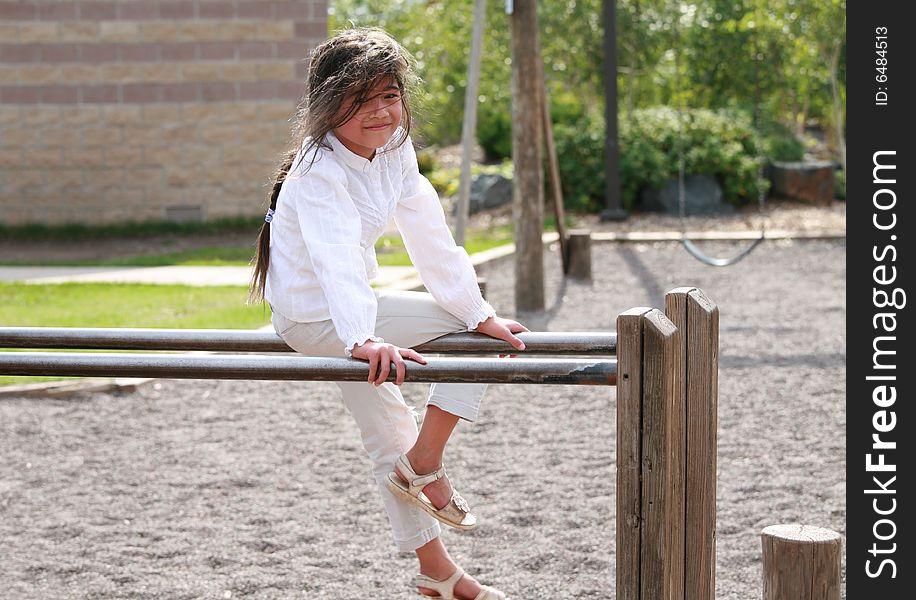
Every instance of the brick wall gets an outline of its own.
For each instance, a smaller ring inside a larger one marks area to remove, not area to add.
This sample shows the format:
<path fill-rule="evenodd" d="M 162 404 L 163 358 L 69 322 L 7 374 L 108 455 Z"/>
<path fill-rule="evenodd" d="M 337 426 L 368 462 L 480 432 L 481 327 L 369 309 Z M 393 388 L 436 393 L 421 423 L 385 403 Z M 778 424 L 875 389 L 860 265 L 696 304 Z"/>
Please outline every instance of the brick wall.
<path fill-rule="evenodd" d="M 326 36 L 328 0 L 205 0 L 183 1 L 127 0 L 35 1 L 0 0 L 0 223 L 88 224 L 169 219 L 211 219 L 262 213 L 269 178 L 289 137 L 290 119 L 303 90 L 305 59 L 312 48 Z"/>

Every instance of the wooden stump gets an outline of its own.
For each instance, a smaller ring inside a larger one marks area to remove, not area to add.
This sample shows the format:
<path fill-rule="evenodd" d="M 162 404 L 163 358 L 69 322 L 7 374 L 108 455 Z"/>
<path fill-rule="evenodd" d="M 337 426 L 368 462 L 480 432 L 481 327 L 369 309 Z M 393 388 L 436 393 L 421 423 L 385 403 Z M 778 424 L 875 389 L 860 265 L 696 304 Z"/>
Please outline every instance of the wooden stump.
<path fill-rule="evenodd" d="M 833 530 L 797 524 L 782 524 L 767 527 L 761 532 L 763 564 L 763 600 L 839 600 L 841 596 L 841 536 Z"/>
<path fill-rule="evenodd" d="M 771 172 L 772 189 L 774 194 L 800 200 L 807 203 L 822 206 L 829 206 L 835 198 L 835 172 L 833 163 L 823 161 L 817 162 L 773 162 Z"/>
<path fill-rule="evenodd" d="M 591 256 L 591 241 L 590 232 L 585 230 L 573 230 L 569 232 L 567 244 L 567 276 L 572 279 L 587 281 L 592 281 Z"/>

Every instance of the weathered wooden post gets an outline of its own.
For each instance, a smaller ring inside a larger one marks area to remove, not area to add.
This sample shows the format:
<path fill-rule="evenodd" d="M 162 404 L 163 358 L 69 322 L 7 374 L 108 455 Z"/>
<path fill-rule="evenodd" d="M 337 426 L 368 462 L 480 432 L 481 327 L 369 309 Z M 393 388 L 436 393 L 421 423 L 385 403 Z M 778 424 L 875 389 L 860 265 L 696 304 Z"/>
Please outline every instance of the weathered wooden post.
<path fill-rule="evenodd" d="M 686 562 L 685 597 L 689 600 L 715 600 L 716 530 L 717 411 L 718 339 L 719 312 L 715 304 L 699 289 L 681 286 L 666 293 L 666 315 L 682 333 L 681 341 L 684 346 L 685 376 L 682 380 L 685 410 L 683 426 L 685 430 L 686 484 L 685 529 L 687 553 Z"/>
<path fill-rule="evenodd" d="M 616 465 L 617 469 L 616 492 L 616 583 L 618 600 L 639 600 L 641 531 L 642 531 L 641 493 L 642 415 L 643 316 L 652 309 L 638 306 L 618 315 L 616 324 L 618 337 L 617 428 Z"/>
<path fill-rule="evenodd" d="M 588 281 L 592 281 L 591 254 L 591 236 L 589 231 L 585 230 L 571 230 L 567 239 L 566 272 L 568 277 L 575 280 Z"/>
<path fill-rule="evenodd" d="M 515 227 L 515 299 L 517 312 L 532 312 L 545 310 L 545 297 L 543 254 L 543 220 L 542 115 L 540 103 L 541 94 L 539 72 L 540 55 L 538 37 L 537 2 L 533 0 L 514 0 L 511 19 L 512 97 L 512 156 L 514 168 L 513 185 L 513 219 Z"/>
<path fill-rule="evenodd" d="M 656 309 L 635 308 L 618 316 L 618 443 L 617 536 L 617 597 L 622 600 L 683 599 L 685 566 L 684 503 L 683 351 L 681 333 L 663 313 Z"/>
<path fill-rule="evenodd" d="M 642 506 L 643 520 L 641 552 L 641 600 L 664 599 L 679 600 L 684 598 L 685 548 L 684 508 L 685 504 L 684 449 L 685 443 L 683 383 L 684 375 L 684 349 L 681 332 L 660 310 L 652 310 L 644 315 L 643 393 Z"/>
<path fill-rule="evenodd" d="M 782 524 L 766 527 L 762 532 L 763 600 L 839 600 L 841 596 L 841 537 L 839 533 L 828 529 L 797 524 Z"/>

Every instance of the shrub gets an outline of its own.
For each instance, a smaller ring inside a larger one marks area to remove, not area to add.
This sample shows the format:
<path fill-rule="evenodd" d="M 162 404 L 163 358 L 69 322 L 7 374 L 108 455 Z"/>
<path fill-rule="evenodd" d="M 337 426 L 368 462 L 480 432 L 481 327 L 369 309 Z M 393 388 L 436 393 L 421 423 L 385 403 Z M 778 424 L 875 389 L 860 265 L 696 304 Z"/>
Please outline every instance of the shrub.
<path fill-rule="evenodd" d="M 837 170 L 835 173 L 835 195 L 836 199 L 842 200 L 846 201 L 846 180 L 845 171 L 841 170 Z"/>
<path fill-rule="evenodd" d="M 511 158 L 512 150 L 512 122 L 511 105 L 494 102 L 479 105 L 477 129 L 476 134 L 477 140 L 485 152 L 485 157 L 488 162 L 495 162 Z M 559 90 L 551 93 L 550 101 L 551 105 L 551 114 L 553 123 L 579 123 L 586 119 L 586 108 L 583 104 L 581 99 L 567 91 Z"/>
<path fill-rule="evenodd" d="M 631 211 L 637 206 L 640 191 L 645 188 L 661 188 L 667 181 L 678 177 L 681 155 L 683 155 L 685 174 L 707 174 L 716 177 L 722 187 L 725 199 L 739 206 L 755 199 L 768 188 L 769 182 L 761 177 L 761 167 L 768 158 L 786 160 L 802 145 L 786 136 L 787 130 L 771 132 L 769 139 L 774 156 L 769 155 L 762 137 L 753 129 L 748 114 L 730 110 L 693 109 L 681 111 L 666 107 L 636 110 L 632 118 L 619 124 L 619 170 L 623 206 Z M 565 207 L 572 212 L 598 212 L 605 207 L 605 135 L 603 118 L 599 115 L 588 115 L 559 103 L 554 113 L 554 135 L 563 190 Z M 505 114 L 503 124 L 510 132 L 505 139 L 496 140 L 495 129 L 487 130 L 495 135 L 490 141 L 499 152 L 511 153 L 511 115 Z M 485 144 L 478 129 L 478 139 Z M 560 119 L 556 119 L 557 113 L 565 115 Z"/>
<path fill-rule="evenodd" d="M 553 129 L 563 194 L 564 207 L 573 212 L 598 212 L 604 207 L 606 192 L 604 133 L 603 119 L 599 122 L 584 119 L 578 123 L 560 122 L 555 124 Z"/>
<path fill-rule="evenodd" d="M 476 136 L 479 143 L 484 151 L 487 162 L 511 158 L 512 150 L 512 116 L 510 108 L 496 106 L 494 103 L 488 103 L 479 107 Z"/>
<path fill-rule="evenodd" d="M 625 203 L 635 204 L 636 193 L 644 186 L 659 187 L 667 181 L 678 177 L 681 157 L 683 157 L 685 175 L 704 174 L 715 176 L 722 187 L 725 199 L 735 204 L 743 204 L 767 190 L 768 182 L 759 175 L 765 159 L 759 137 L 752 127 L 748 115 L 732 110 L 713 111 L 704 109 L 692 109 L 680 111 L 665 107 L 634 111 L 634 118 L 621 123 L 620 131 L 621 179 Z"/>
<path fill-rule="evenodd" d="M 770 122 L 763 125 L 760 132 L 764 154 L 771 161 L 780 161 L 793 162 L 803 160 L 805 153 L 805 147 L 802 141 L 797 138 L 790 127 L 778 122 Z"/>
<path fill-rule="evenodd" d="M 620 122 L 618 167 L 621 183 L 622 206 L 630 210 L 637 206 L 640 190 L 647 187 L 658 188 L 679 175 L 680 156 L 683 152 L 685 174 L 708 174 L 716 177 L 722 186 L 724 198 L 736 204 L 745 203 L 767 189 L 768 182 L 760 177 L 760 168 L 764 161 L 760 139 L 750 125 L 750 119 L 744 114 L 731 111 L 690 110 L 679 112 L 671 108 L 662 107 L 635 111 L 632 119 Z M 605 206 L 604 125 L 601 117 L 587 117 L 576 123 L 556 123 L 554 131 L 566 207 L 572 211 L 599 211 Z"/>
<path fill-rule="evenodd" d="M 416 153 L 419 171 L 422 174 L 427 175 L 435 170 L 437 165 L 433 152 L 429 150 L 421 150 Z"/>
<path fill-rule="evenodd" d="M 454 168 L 436 168 L 426 175 L 430 182 L 440 195 L 448 197 L 458 194 L 460 183 L 460 168 L 456 167 Z M 510 180 L 513 178 L 513 170 L 511 161 L 507 160 L 495 165 L 478 165 L 472 164 L 471 169 L 471 173 L 472 177 L 481 173 L 494 174 L 498 174 Z"/>

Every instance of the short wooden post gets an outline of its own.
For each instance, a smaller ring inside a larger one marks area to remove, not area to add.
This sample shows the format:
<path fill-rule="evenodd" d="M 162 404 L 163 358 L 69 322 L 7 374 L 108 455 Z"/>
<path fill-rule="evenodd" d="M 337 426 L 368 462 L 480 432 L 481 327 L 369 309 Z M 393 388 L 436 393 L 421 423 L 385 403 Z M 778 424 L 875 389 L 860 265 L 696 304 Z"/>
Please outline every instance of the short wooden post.
<path fill-rule="evenodd" d="M 700 289 L 683 287 L 672 290 L 666 294 L 666 314 L 683 334 L 685 365 L 684 389 L 685 409 L 683 427 L 686 431 L 685 444 L 685 524 L 686 546 L 689 550 L 686 557 L 685 597 L 689 600 L 715 600 L 716 530 L 717 411 L 718 337 L 719 311 Z"/>
<path fill-rule="evenodd" d="M 567 265 L 566 274 L 572 279 L 584 281 L 592 281 L 591 255 L 591 241 L 590 232 L 586 230 L 570 230 L 567 242 Z"/>
<path fill-rule="evenodd" d="M 839 600 L 841 596 L 841 537 L 839 533 L 828 529 L 797 524 L 782 524 L 766 527 L 762 532 L 763 600 Z"/>
<path fill-rule="evenodd" d="M 644 315 L 643 346 L 643 364 L 642 517 L 640 569 L 640 600 L 684 600 L 685 551 L 685 523 L 684 453 L 685 439 L 683 390 L 684 354 L 681 331 L 659 310 L 654 309 Z"/>
<path fill-rule="evenodd" d="M 617 350 L 618 374 L 616 397 L 617 403 L 617 435 L 616 458 L 617 473 L 616 490 L 616 596 L 618 600 L 640 600 L 640 559 L 642 516 L 641 468 L 642 442 L 643 316 L 652 309 L 638 306 L 618 315 L 616 324 L 618 344 Z"/>

